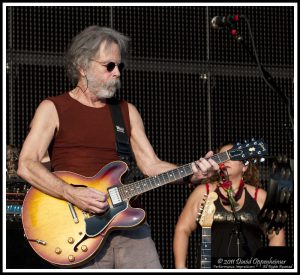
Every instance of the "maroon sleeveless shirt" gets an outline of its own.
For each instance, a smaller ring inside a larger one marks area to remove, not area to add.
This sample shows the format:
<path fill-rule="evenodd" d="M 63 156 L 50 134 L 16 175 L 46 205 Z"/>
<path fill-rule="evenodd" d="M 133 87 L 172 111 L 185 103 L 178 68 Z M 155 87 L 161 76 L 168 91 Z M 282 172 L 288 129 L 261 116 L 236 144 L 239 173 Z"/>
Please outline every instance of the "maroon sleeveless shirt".
<path fill-rule="evenodd" d="M 51 159 L 52 171 L 68 171 L 89 177 L 94 176 L 102 167 L 111 162 L 119 159 L 115 146 L 115 134 L 109 106 L 107 105 L 101 108 L 95 108 L 84 105 L 71 97 L 68 92 L 55 97 L 46 98 L 53 102 L 58 113 L 59 123 L 59 129 L 55 136 L 49 149 L 49 154 Z M 128 106 L 127 101 L 121 101 L 120 104 L 127 133 L 130 139 L 130 126 Z"/>

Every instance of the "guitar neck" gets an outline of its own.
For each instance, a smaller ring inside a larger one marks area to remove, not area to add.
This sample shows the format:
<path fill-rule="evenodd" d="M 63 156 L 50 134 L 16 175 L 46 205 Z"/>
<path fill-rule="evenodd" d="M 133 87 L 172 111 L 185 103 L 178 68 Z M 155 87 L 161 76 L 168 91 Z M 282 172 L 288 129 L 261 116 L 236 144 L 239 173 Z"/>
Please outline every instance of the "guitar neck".
<path fill-rule="evenodd" d="M 201 269 L 210 269 L 211 267 L 211 227 L 202 227 L 202 233 L 201 252 Z"/>
<path fill-rule="evenodd" d="M 141 194 L 156 188 L 183 178 L 193 174 L 192 163 L 189 163 L 169 171 L 163 173 L 156 176 L 147 178 L 133 183 L 124 185 L 118 188 L 121 196 L 123 200 L 125 199 L 129 199 L 133 197 Z M 210 158 L 219 164 L 226 161 L 230 159 L 228 152 L 217 153 Z"/>

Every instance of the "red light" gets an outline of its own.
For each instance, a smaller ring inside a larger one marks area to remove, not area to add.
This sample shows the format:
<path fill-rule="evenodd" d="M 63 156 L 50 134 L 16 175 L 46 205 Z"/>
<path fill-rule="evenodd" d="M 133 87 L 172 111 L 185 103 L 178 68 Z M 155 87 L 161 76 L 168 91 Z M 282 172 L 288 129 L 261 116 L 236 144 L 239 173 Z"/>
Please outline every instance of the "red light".
<path fill-rule="evenodd" d="M 239 21 L 239 16 L 237 15 L 234 16 L 234 21 L 237 21 L 235 22 Z"/>

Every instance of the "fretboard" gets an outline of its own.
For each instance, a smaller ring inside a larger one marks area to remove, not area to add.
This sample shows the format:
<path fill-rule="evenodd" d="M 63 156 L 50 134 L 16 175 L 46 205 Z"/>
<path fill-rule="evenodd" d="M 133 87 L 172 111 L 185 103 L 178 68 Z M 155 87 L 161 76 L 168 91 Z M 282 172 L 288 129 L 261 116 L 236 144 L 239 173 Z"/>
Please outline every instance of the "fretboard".
<path fill-rule="evenodd" d="M 204 269 L 211 269 L 211 227 L 202 227 L 202 234 L 201 253 L 201 268 Z"/>
<path fill-rule="evenodd" d="M 189 163 L 169 171 L 163 173 L 156 176 L 147 178 L 130 184 L 123 185 L 118 188 L 119 193 L 121 196 L 122 200 L 128 199 L 146 192 L 164 185 L 170 183 L 188 176 L 193 174 L 192 163 Z M 228 154 L 226 150 L 226 152 L 219 153 L 212 156 L 211 158 L 218 164 L 226 161 L 230 159 Z"/>

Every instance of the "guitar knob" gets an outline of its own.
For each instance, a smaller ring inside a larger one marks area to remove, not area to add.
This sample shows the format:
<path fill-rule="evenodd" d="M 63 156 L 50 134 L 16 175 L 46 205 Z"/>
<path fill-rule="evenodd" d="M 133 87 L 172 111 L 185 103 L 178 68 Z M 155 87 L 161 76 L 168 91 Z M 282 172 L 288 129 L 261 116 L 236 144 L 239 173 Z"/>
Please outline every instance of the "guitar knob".
<path fill-rule="evenodd" d="M 88 251 L 88 249 L 86 245 L 82 245 L 81 248 L 82 251 L 84 252 Z"/>
<path fill-rule="evenodd" d="M 68 239 L 68 243 L 73 244 L 74 242 L 74 238 L 70 237 Z"/>
<path fill-rule="evenodd" d="M 62 251 L 61 248 L 57 247 L 55 249 L 55 253 L 59 255 L 59 253 L 60 255 Z"/>
<path fill-rule="evenodd" d="M 68 258 L 69 262 L 74 262 L 75 261 L 75 257 L 73 255 L 69 255 Z"/>

